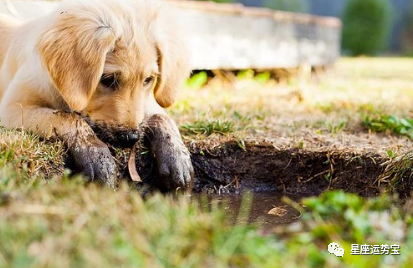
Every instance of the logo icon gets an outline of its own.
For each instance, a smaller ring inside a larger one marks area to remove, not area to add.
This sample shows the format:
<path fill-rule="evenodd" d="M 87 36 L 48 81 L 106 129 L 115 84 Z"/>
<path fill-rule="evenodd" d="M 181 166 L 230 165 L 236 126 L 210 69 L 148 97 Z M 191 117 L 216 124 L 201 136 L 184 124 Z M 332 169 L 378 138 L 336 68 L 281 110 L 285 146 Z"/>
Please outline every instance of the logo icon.
<path fill-rule="evenodd" d="M 329 254 L 333 254 L 338 257 L 343 257 L 344 253 L 344 249 L 340 247 L 337 243 L 333 242 L 328 245 L 328 250 Z"/>

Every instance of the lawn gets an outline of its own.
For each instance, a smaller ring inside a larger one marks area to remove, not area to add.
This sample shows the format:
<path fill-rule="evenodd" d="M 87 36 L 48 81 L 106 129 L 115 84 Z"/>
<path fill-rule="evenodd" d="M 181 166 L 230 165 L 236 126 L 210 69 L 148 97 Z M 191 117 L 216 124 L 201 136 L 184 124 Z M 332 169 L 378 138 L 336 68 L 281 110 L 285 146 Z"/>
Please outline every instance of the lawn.
<path fill-rule="evenodd" d="M 413 263 L 413 244 L 412 205 L 407 195 L 400 198 L 389 187 L 377 197 L 366 199 L 354 194 L 330 190 L 319 196 L 301 200 L 297 203 L 287 198 L 283 201 L 298 211 L 300 215 L 295 223 L 262 230 L 257 224 L 244 224 L 242 214 L 248 214 L 252 204 L 247 193 L 234 225 L 224 206 L 208 199 L 185 195 L 150 195 L 145 199 L 129 184 L 123 182 L 117 192 L 92 184 L 85 184 L 81 177 L 71 175 L 64 165 L 66 150 L 59 141 L 44 141 L 29 133 L 0 129 L 0 267 L 411 267 Z M 205 84 L 202 74 L 188 81 L 178 102 L 169 111 L 180 127 L 187 145 L 197 154 L 207 158 L 220 144 L 233 141 L 245 153 L 252 151 L 255 145 L 270 144 L 274 150 L 291 150 L 300 156 L 305 153 L 311 156 L 327 151 L 332 154 L 348 152 L 373 158 L 372 163 L 378 159 L 397 166 L 402 156 L 412 150 L 413 60 L 400 58 L 345 58 L 338 61 L 335 67 L 313 77 L 302 74 L 275 82 L 265 73 L 255 74 L 251 71 L 244 71 L 236 75 L 225 73 Z M 400 245 L 400 255 L 350 255 L 351 244 L 368 245 Z M 340 258 L 328 253 L 327 246 L 332 242 L 338 243 L 345 251 L 344 257 Z M 406 161 L 397 183 L 409 183 L 411 167 Z M 329 178 L 324 174 L 320 180 L 324 181 L 344 175 L 332 171 Z M 283 217 L 276 213 L 273 217 Z"/>
<path fill-rule="evenodd" d="M 244 71 L 236 77 L 229 77 L 230 83 L 217 78 L 202 88 L 188 88 L 182 92 L 181 100 L 172 108 L 171 113 L 177 121 L 188 140 L 205 140 L 206 135 L 210 141 L 227 137 L 258 140 L 265 139 L 273 141 L 279 146 L 294 146 L 301 141 L 308 147 L 328 145 L 345 146 L 361 149 L 360 144 L 364 144 L 363 149 L 370 149 L 383 153 L 390 149 L 397 153 L 406 152 L 398 145 L 411 145 L 411 141 L 400 136 L 371 134 L 362 122 L 368 117 L 379 118 L 384 115 L 411 116 L 413 99 L 413 77 L 410 71 L 413 67 L 413 60 L 403 58 L 379 59 L 361 58 L 357 59 L 345 58 L 339 61 L 334 68 L 312 79 L 305 76 L 285 79 L 278 83 Z M 378 137 L 378 142 L 371 142 Z"/>

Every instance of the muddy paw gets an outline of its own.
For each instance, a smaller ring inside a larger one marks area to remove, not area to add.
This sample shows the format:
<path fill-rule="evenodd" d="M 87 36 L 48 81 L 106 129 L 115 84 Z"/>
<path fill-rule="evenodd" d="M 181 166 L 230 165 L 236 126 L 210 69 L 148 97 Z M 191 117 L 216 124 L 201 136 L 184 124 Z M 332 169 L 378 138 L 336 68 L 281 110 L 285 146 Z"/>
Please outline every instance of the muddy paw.
<path fill-rule="evenodd" d="M 97 139 L 93 139 L 95 140 L 84 142 L 77 142 L 70 148 L 76 164 L 79 170 L 83 172 L 91 181 L 99 180 L 111 188 L 115 188 L 117 183 L 117 167 L 108 147 L 104 143 Z"/>
<path fill-rule="evenodd" d="M 158 187 L 162 190 L 186 189 L 191 187 L 194 173 L 193 167 L 191 161 L 189 152 L 182 142 L 172 142 L 174 141 L 166 142 L 159 139 L 156 143 L 152 144 L 152 152 L 158 168 L 158 177 L 159 175 Z"/>
<path fill-rule="evenodd" d="M 156 115 L 147 120 L 147 137 L 149 137 L 149 141 L 152 154 L 155 160 L 157 168 L 157 178 L 156 185 L 160 190 L 165 191 L 179 189 L 191 189 L 194 175 L 194 171 L 191 160 L 189 150 L 185 147 L 178 130 L 174 122 L 170 118 L 165 115 Z"/>

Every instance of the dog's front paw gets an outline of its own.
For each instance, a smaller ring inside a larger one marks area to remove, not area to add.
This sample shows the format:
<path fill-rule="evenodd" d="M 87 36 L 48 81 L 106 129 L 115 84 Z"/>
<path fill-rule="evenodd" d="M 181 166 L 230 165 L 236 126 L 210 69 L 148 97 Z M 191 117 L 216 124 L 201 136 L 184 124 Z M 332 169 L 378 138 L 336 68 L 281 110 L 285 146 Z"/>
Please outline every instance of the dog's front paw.
<path fill-rule="evenodd" d="M 96 138 L 89 141 L 77 142 L 71 147 L 71 152 L 76 164 L 78 169 L 82 172 L 92 181 L 98 180 L 102 182 L 111 188 L 115 188 L 117 184 L 117 166 L 112 156 L 108 147 L 102 142 Z"/>
<path fill-rule="evenodd" d="M 191 188 L 194 175 L 194 171 L 189 152 L 182 140 L 178 130 L 175 124 L 167 115 L 157 114 L 148 119 L 145 123 L 146 130 L 145 131 L 146 135 L 149 139 L 151 152 L 155 160 L 157 168 L 157 180 L 155 183 L 157 187 L 164 191 L 179 189 L 189 189 Z"/>
<path fill-rule="evenodd" d="M 180 139 L 175 139 L 175 137 L 166 137 L 157 139 L 152 144 L 152 153 L 155 159 L 158 169 L 157 171 L 158 175 L 158 187 L 162 190 L 187 189 L 191 188 L 194 174 L 194 170 L 192 164 L 189 151 L 188 150 Z"/>

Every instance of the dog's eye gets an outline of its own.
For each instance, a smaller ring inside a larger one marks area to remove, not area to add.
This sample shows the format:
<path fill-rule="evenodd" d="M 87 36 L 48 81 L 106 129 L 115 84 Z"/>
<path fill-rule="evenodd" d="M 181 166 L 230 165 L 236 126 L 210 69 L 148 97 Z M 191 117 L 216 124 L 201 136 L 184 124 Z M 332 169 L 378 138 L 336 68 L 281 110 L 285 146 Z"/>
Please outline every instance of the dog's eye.
<path fill-rule="evenodd" d="M 104 86 L 111 89 L 115 90 L 118 89 L 119 85 L 119 82 L 116 74 L 103 74 L 100 80 L 100 83 Z"/>
<path fill-rule="evenodd" d="M 149 77 L 148 77 L 144 80 L 143 85 L 146 86 L 150 84 L 154 79 L 154 78 L 155 77 L 151 76 Z"/>

